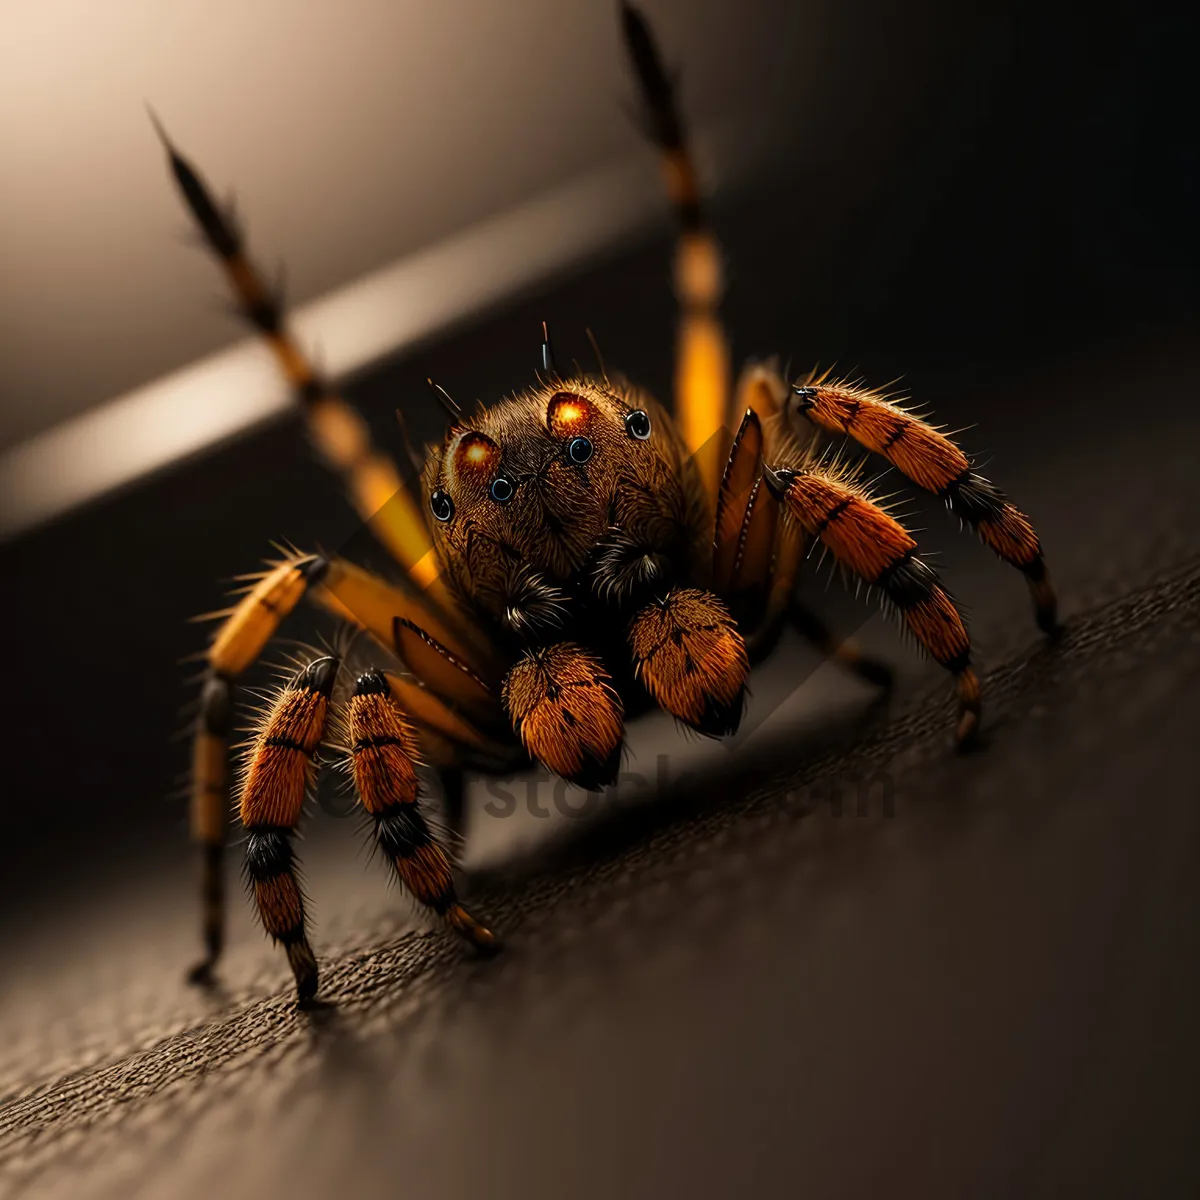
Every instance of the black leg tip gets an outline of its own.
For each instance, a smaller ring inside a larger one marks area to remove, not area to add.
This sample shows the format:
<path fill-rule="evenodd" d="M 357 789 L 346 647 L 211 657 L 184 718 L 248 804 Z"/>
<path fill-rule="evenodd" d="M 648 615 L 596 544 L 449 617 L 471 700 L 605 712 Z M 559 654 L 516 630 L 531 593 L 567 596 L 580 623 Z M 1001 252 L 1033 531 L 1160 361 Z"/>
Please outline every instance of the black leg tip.
<path fill-rule="evenodd" d="M 339 666 L 338 658 L 330 656 L 324 656 L 308 664 L 300 673 L 295 682 L 296 689 L 317 692 L 327 697 L 331 695 Z"/>
<path fill-rule="evenodd" d="M 1055 609 L 1039 609 L 1036 614 L 1036 620 L 1039 628 L 1050 640 L 1058 640 L 1064 632 L 1064 624 L 1059 621 Z"/>
<path fill-rule="evenodd" d="M 318 987 L 318 976 L 315 970 L 311 973 L 297 978 L 296 983 L 296 1002 L 298 1007 L 303 1008 L 311 1006 L 314 1001 Z"/>
<path fill-rule="evenodd" d="M 383 672 L 376 668 L 372 669 L 360 675 L 356 681 L 354 692 L 354 696 L 386 694 L 390 691 L 387 680 Z"/>
<path fill-rule="evenodd" d="M 186 976 L 187 981 L 190 985 L 205 988 L 211 988 L 215 982 L 215 958 L 206 958 L 189 969 Z"/>
<path fill-rule="evenodd" d="M 960 712 L 955 731 L 955 749 L 960 753 L 970 753 L 981 746 L 980 721 L 980 711 L 976 709 L 966 709 Z"/>
<path fill-rule="evenodd" d="M 328 559 L 320 555 L 314 555 L 298 564 L 307 583 L 311 586 L 320 582 L 328 571 L 330 563 Z"/>

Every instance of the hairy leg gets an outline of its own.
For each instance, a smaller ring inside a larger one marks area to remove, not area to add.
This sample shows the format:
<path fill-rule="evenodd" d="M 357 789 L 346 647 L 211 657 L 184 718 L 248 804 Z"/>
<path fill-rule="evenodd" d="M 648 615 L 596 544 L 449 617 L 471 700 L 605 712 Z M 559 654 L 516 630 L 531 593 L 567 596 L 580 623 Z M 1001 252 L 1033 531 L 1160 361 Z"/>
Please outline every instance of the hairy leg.
<path fill-rule="evenodd" d="M 498 947 L 494 935 L 463 908 L 456 895 L 450 857 L 423 815 L 419 792 L 417 736 L 414 730 L 394 700 L 387 676 L 375 668 L 360 675 L 348 706 L 346 722 L 354 784 L 363 808 L 373 817 L 375 842 L 392 865 L 403 886 L 420 904 L 442 917 L 458 935 L 479 949 L 489 951 Z"/>
<path fill-rule="evenodd" d="M 943 432 L 876 391 L 847 383 L 819 380 L 793 387 L 795 409 L 823 430 L 848 435 L 867 449 L 882 456 L 916 485 L 943 498 L 952 512 L 974 528 L 985 545 L 1025 575 L 1033 598 L 1037 623 L 1047 634 L 1057 631 L 1057 601 L 1043 558 L 1041 543 L 1030 519 L 1013 505 L 995 485 L 973 469 L 965 453 Z"/>
<path fill-rule="evenodd" d="M 308 664 L 276 698 L 267 711 L 253 741 L 244 776 L 239 803 L 240 820 L 247 833 L 245 856 L 246 870 L 263 927 L 273 940 L 283 944 L 296 982 L 298 1002 L 303 1003 L 315 996 L 318 982 L 317 964 L 305 929 L 305 907 L 292 846 L 292 836 L 301 816 L 304 798 L 314 776 L 313 757 L 323 737 L 338 660 L 324 656 Z"/>
<path fill-rule="evenodd" d="M 665 183 L 679 227 L 674 274 L 680 312 L 676 358 L 675 395 L 676 418 L 687 447 L 695 461 L 711 508 L 714 502 L 727 446 L 726 425 L 729 419 L 729 349 L 717 309 L 723 287 L 721 258 L 717 242 L 703 215 L 697 172 L 671 82 L 650 28 L 639 10 L 624 1 L 621 6 L 624 39 L 641 89 L 646 132 L 660 151 Z"/>
<path fill-rule="evenodd" d="M 969 639 L 963 621 L 934 571 L 915 555 L 916 542 L 899 523 L 871 499 L 856 482 L 818 468 L 767 470 L 765 477 L 773 494 L 785 505 L 789 515 L 812 537 L 818 539 L 850 573 L 879 589 L 884 599 L 894 606 L 918 643 L 955 676 L 959 704 L 955 735 L 960 745 L 967 743 L 976 733 L 981 711 L 979 682 L 971 667 Z"/>
<path fill-rule="evenodd" d="M 449 618 L 455 618 L 456 608 L 439 576 L 437 562 L 422 512 L 392 461 L 372 444 L 369 430 L 360 415 L 323 378 L 287 328 L 283 303 L 276 290 L 271 288 L 248 255 L 241 231 L 231 212 L 219 205 L 197 171 L 172 143 L 156 121 L 178 187 L 204 239 L 225 271 L 243 317 L 263 336 L 300 401 L 312 441 L 323 460 L 341 476 L 351 501 L 378 539 Z"/>
<path fill-rule="evenodd" d="M 193 741 L 190 816 L 191 832 L 202 853 L 202 933 L 206 956 L 191 970 L 194 982 L 207 982 L 223 948 L 225 903 L 224 886 L 224 859 L 229 807 L 227 760 L 232 719 L 235 680 L 258 659 L 264 647 L 306 592 L 319 581 L 328 564 L 317 556 L 295 556 L 277 564 L 257 579 L 237 605 L 226 613 L 206 653 L 207 670 Z"/>

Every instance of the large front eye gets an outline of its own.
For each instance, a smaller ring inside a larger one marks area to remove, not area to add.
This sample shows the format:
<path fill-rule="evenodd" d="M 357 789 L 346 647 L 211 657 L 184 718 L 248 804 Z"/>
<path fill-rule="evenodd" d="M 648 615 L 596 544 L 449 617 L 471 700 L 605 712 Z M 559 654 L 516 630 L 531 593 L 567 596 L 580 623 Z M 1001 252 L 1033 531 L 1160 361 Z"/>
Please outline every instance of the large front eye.
<path fill-rule="evenodd" d="M 576 465 L 581 465 L 589 461 L 593 454 L 593 445 L 587 437 L 576 437 L 569 442 L 567 448 L 567 455 L 569 460 Z"/>
<path fill-rule="evenodd" d="M 448 522 L 454 514 L 454 506 L 451 497 L 443 491 L 439 489 L 433 492 L 430 497 L 430 507 L 436 519 L 441 522 Z"/>
<path fill-rule="evenodd" d="M 502 504 L 511 500 L 515 490 L 512 482 L 507 476 L 499 475 L 493 481 L 490 487 L 490 495 L 493 501 Z"/>
<path fill-rule="evenodd" d="M 642 410 L 636 410 L 628 414 L 625 419 L 625 427 L 630 436 L 643 441 L 649 439 L 651 432 L 651 423 L 648 414 Z"/>

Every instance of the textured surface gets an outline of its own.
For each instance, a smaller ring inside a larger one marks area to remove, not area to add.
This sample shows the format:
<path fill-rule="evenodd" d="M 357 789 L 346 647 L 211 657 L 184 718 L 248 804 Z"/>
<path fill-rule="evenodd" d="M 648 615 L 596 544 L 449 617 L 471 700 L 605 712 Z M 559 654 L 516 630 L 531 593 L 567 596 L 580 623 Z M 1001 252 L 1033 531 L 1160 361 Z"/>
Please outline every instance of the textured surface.
<path fill-rule="evenodd" d="M 789 1177 L 831 1194 L 872 1195 L 901 1172 L 904 1194 L 1192 1194 L 1200 1179 L 1193 1141 L 1200 1053 L 1191 1019 L 1198 998 L 1195 863 L 1200 826 L 1188 736 L 1200 696 L 1200 562 L 1163 581 L 1077 617 L 1063 643 L 1024 654 L 987 675 L 1001 750 L 985 762 L 946 754 L 947 703 L 939 695 L 869 727 L 853 749 L 813 755 L 799 771 L 764 756 L 738 773 L 737 795 L 623 813 L 531 862 L 477 879 L 473 897 L 511 940 L 506 957 L 473 965 L 440 934 L 398 931 L 394 918 L 366 911 L 349 937 L 341 920 L 324 937 L 326 1011 L 298 1015 L 273 961 L 235 957 L 226 972 L 239 984 L 201 1019 L 199 1002 L 182 994 L 157 912 L 127 969 L 175 998 L 134 1032 L 125 1006 L 148 1003 L 125 979 L 102 982 L 87 1006 L 114 1023 L 75 1050 L 74 1068 L 9 1102 L 0 1115 L 0 1162 L 18 1194 L 105 1195 L 316 1194 L 352 1183 L 374 1196 L 413 1186 L 419 1194 L 657 1194 L 664 1184 L 724 1195 L 748 1172 L 766 1194 L 794 1194 Z M 42 1015 L 66 998 L 61 989 L 42 990 Z"/>

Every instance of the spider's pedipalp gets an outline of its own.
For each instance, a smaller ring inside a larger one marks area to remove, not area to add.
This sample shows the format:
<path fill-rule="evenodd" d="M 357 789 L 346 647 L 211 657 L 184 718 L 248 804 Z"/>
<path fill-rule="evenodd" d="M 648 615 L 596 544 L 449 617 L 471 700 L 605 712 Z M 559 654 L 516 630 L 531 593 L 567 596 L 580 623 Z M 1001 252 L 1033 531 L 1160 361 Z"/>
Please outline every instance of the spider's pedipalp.
<path fill-rule="evenodd" d="M 599 658 L 576 642 L 561 642 L 528 650 L 507 673 L 502 695 L 514 729 L 528 753 L 557 775 L 588 790 L 597 790 L 615 781 L 620 766 L 623 743 L 623 704 Z"/>
<path fill-rule="evenodd" d="M 712 593 L 690 588 L 673 589 L 640 610 L 631 620 L 628 637 L 636 676 L 659 706 L 696 731 L 714 737 L 735 733 L 741 721 L 749 663 L 745 643 L 727 606 Z"/>

